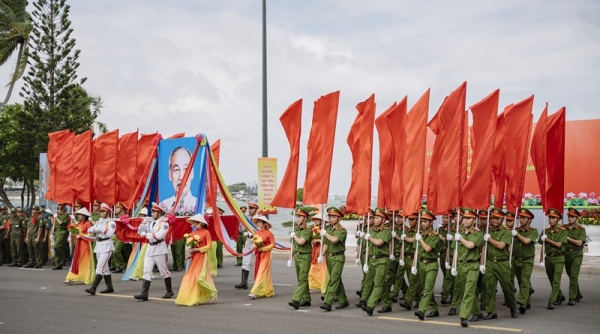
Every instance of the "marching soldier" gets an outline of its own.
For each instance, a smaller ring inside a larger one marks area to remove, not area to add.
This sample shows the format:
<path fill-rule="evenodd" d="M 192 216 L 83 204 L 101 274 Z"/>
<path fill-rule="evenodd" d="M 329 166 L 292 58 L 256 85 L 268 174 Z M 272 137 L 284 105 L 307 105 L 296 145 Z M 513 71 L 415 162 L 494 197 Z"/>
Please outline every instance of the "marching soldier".
<path fill-rule="evenodd" d="M 484 241 L 487 242 L 487 253 L 486 264 L 481 266 L 480 271 L 485 274 L 486 292 L 487 292 L 486 301 L 487 301 L 486 308 L 487 314 L 482 318 L 485 320 L 497 319 L 495 294 L 498 281 L 502 289 L 507 307 L 511 310 L 511 317 L 515 319 L 518 315 L 516 308 L 513 283 L 510 280 L 509 250 L 512 240 L 512 233 L 502 225 L 505 214 L 503 211 L 497 208 L 491 208 L 491 221 L 488 233 L 484 234 Z"/>
<path fill-rule="evenodd" d="M 531 277 L 534 265 L 535 249 L 535 241 L 538 237 L 538 231 L 533 227 L 531 227 L 531 223 L 534 216 L 528 209 L 522 208 L 519 211 L 520 227 L 511 231 L 514 237 L 513 250 L 513 270 L 519 286 L 519 292 L 516 301 L 519 305 L 519 310 L 521 314 L 525 313 L 527 308 L 530 304 L 529 302 L 531 294 Z"/>
<path fill-rule="evenodd" d="M 416 212 L 408 216 L 409 227 L 401 237 L 404 242 L 404 258 L 401 259 L 400 265 L 403 265 L 408 276 L 408 289 L 404 301 L 400 302 L 399 305 L 407 310 L 412 310 L 412 302 L 415 301 L 414 307 L 418 307 L 419 302 L 421 298 L 421 289 L 419 276 L 411 272 L 413 261 L 415 254 L 415 249 L 416 241 L 414 237 L 417 232 L 417 225 L 418 213 Z"/>
<path fill-rule="evenodd" d="M 42 252 L 46 250 L 43 249 L 43 243 L 45 236 L 46 223 L 42 215 L 38 214 L 40 207 L 36 205 L 31 208 L 31 217 L 27 224 L 27 236 L 26 240 L 29 257 L 29 262 L 24 268 L 35 268 L 37 269 L 42 268 L 42 258 L 43 260 Z"/>
<path fill-rule="evenodd" d="M 438 230 L 438 235 L 440 240 L 439 247 L 440 252 L 439 255 L 439 260 L 441 271 L 443 276 L 441 296 L 441 305 L 451 304 L 451 298 L 454 282 L 454 276 L 451 275 L 450 256 L 451 252 L 450 245 L 452 238 L 452 231 L 456 229 L 453 221 L 450 217 L 450 213 L 442 214 L 442 223 Z"/>
<path fill-rule="evenodd" d="M 248 281 L 249 272 L 251 263 L 254 256 L 254 252 L 248 252 L 254 248 L 254 244 L 251 237 L 252 233 L 249 231 L 245 231 L 246 241 L 244 246 L 243 253 L 248 253 L 248 255 L 244 256 L 242 261 L 241 282 L 235 285 L 235 288 L 240 289 L 248 289 L 247 281 Z M 248 214 L 247 219 L 252 219 L 257 213 L 258 208 L 258 204 L 254 203 L 248 203 Z"/>
<path fill-rule="evenodd" d="M 373 222 L 375 211 L 370 208 L 370 213 L 364 216 L 363 221 L 356 235 L 358 242 L 359 254 L 359 258 L 360 262 L 359 264 L 362 272 L 365 263 L 366 249 L 366 241 L 363 240 L 362 236 L 370 231 L 373 227 Z M 363 277 L 362 277 L 360 290 L 357 291 L 357 295 L 362 298 L 356 306 L 361 308 L 366 304 L 366 300 L 372 291 L 373 286 L 371 282 L 367 280 L 367 274 L 363 271 Z M 366 297 L 363 300 L 362 296 L 366 293 Z"/>
<path fill-rule="evenodd" d="M 114 220 L 108 218 L 111 209 L 107 204 L 102 203 L 98 211 L 98 219 L 93 226 L 88 229 L 87 233 L 96 235 L 96 244 L 94 248 L 94 252 L 97 256 L 96 274 L 91 287 L 84 291 L 94 296 L 101 280 L 104 278 L 106 286 L 106 289 L 101 291 L 100 293 L 110 293 L 114 292 L 111 273 L 109 269 L 109 262 L 114 246 L 110 238 L 114 235 L 116 228 L 116 224 Z"/>
<path fill-rule="evenodd" d="M 238 253 L 242 253 L 246 240 L 247 237 L 243 234 L 247 231 L 245 225 L 240 222 L 238 225 L 238 237 L 236 241 L 236 252 Z M 242 257 L 236 257 L 236 265 L 234 266 L 242 266 Z M 247 210 L 247 206 L 242 206 L 241 205 L 240 210 L 245 216 Z"/>
<path fill-rule="evenodd" d="M 60 203 L 58 205 L 57 212 L 55 217 L 54 230 L 54 246 L 55 256 L 54 258 L 55 266 L 52 270 L 62 270 L 62 265 L 65 260 L 65 249 L 64 244 L 68 242 L 68 226 L 71 222 L 71 218 L 66 211 L 66 204 Z"/>
<path fill-rule="evenodd" d="M 295 309 L 306 306 L 311 306 L 311 301 L 308 278 L 308 274 L 310 269 L 312 257 L 312 240 L 313 234 L 312 229 L 307 227 L 307 221 L 310 217 L 310 213 L 305 208 L 299 208 L 296 213 L 296 229 L 289 235 L 293 240 L 293 255 L 298 284 L 292 296 L 292 300 L 288 304 Z"/>
<path fill-rule="evenodd" d="M 115 248 L 112 257 L 112 261 L 111 271 L 114 273 L 122 273 L 126 268 L 125 253 L 124 255 L 125 242 L 121 241 L 114 234 L 111 238 Z M 115 217 L 118 219 L 124 214 L 127 209 L 121 202 L 116 203 L 114 208 L 115 212 Z"/>
<path fill-rule="evenodd" d="M 329 227 L 321 229 L 320 235 L 324 238 L 323 253 L 327 258 L 327 265 L 330 278 L 324 300 L 324 304 L 319 307 L 327 312 L 331 311 L 331 306 L 336 296 L 340 304 L 334 308 L 341 309 L 348 307 L 349 305 L 342 280 L 342 273 L 345 262 L 345 245 L 347 234 L 347 230 L 339 223 L 344 214 L 337 208 L 331 206 L 328 210 L 329 220 Z M 319 262 L 323 262 L 323 256 L 319 256 Z"/>
<path fill-rule="evenodd" d="M 551 208 L 548 212 L 549 227 L 545 229 L 537 243 L 544 244 L 545 250 L 545 255 L 540 253 L 540 267 L 545 270 L 551 286 L 552 290 L 548 300 L 548 304 L 547 308 L 552 311 L 555 307 L 554 304 L 560 305 L 565 299 L 560 291 L 561 277 L 565 262 L 564 251 L 567 240 L 568 234 L 565 228 L 560 226 L 558 221 L 562 219 L 562 215 L 557 209 Z"/>
<path fill-rule="evenodd" d="M 579 288 L 578 279 L 583 258 L 583 246 L 587 238 L 586 231 L 583 225 L 577 223 L 578 219 L 581 215 L 578 210 L 569 207 L 568 212 L 568 225 L 566 225 L 567 238 L 567 242 L 565 246 L 565 268 L 566 272 L 569 277 L 569 298 L 568 305 L 572 306 L 582 298 Z"/>
<path fill-rule="evenodd" d="M 97 199 L 96 198 L 93 202 L 92 207 L 92 214 L 91 218 L 92 222 L 91 223 L 93 224 L 98 221 L 101 217 L 100 211 L 101 205 L 102 203 Z"/>
<path fill-rule="evenodd" d="M 405 279 L 405 266 L 399 264 L 402 248 L 402 242 L 401 238 L 402 232 L 402 226 L 404 222 L 401 209 L 396 216 L 395 228 L 392 232 L 392 238 L 394 238 L 393 260 L 391 255 L 390 257 L 391 265 L 390 271 L 392 271 L 390 274 L 388 285 L 393 285 L 393 289 L 390 295 L 391 302 L 397 303 L 399 299 L 403 300 L 408 289 L 408 285 Z M 402 296 L 399 296 L 400 292 L 402 292 Z"/>
<path fill-rule="evenodd" d="M 23 260 L 24 256 L 22 252 L 24 247 L 22 245 L 24 242 L 24 238 L 23 234 L 25 234 L 26 228 L 22 219 L 18 214 L 21 209 L 15 208 L 11 210 L 11 216 L 8 230 L 7 231 L 7 235 L 10 242 L 12 262 L 8 267 L 21 267 L 24 262 Z"/>
<path fill-rule="evenodd" d="M 479 296 L 480 308 L 482 311 L 486 310 L 487 300 L 487 294 L 485 274 L 485 270 L 480 270 L 478 278 L 477 286 L 476 295 Z M 483 233 L 486 231 L 489 217 L 489 214 L 487 210 L 478 210 L 478 214 L 477 223 L 476 227 Z M 481 265 L 483 262 L 483 255 L 481 258 Z"/>
<path fill-rule="evenodd" d="M 430 318 L 439 317 L 439 313 L 436 301 L 434 295 L 434 289 L 439 267 L 438 261 L 439 247 L 441 242 L 437 232 L 433 231 L 433 222 L 435 218 L 434 214 L 428 210 L 421 210 L 421 231 L 415 235 L 415 239 L 419 244 L 418 257 L 418 273 L 420 280 L 423 293 L 418 310 L 414 313 L 420 320 L 424 320 L 425 317 Z M 425 312 L 429 309 L 430 313 L 425 316 Z"/>

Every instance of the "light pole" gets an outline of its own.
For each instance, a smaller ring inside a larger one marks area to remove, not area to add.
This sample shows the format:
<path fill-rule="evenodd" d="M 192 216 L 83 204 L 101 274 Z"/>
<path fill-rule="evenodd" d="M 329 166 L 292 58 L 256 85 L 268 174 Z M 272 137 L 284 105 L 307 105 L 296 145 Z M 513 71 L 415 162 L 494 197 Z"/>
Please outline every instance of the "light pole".
<path fill-rule="evenodd" d="M 262 6 L 262 70 L 262 157 L 268 157 L 268 139 L 267 98 L 267 50 L 266 46 L 267 42 L 266 29 L 266 0 L 262 0 Z"/>

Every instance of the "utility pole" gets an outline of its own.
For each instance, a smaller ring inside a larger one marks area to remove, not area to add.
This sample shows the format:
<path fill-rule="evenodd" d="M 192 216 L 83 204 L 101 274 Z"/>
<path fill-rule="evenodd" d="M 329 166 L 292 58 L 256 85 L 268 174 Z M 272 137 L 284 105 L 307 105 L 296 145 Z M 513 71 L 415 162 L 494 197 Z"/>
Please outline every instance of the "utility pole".
<path fill-rule="evenodd" d="M 268 128 L 267 95 L 267 53 L 266 18 L 266 0 L 263 0 L 262 3 L 263 4 L 262 9 L 262 157 L 268 157 Z"/>

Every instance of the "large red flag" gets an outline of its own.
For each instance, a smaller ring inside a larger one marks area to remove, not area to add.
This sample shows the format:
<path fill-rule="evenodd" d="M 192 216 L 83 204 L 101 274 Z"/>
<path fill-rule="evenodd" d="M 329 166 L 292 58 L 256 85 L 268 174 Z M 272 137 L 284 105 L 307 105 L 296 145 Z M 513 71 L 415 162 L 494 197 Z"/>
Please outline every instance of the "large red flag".
<path fill-rule="evenodd" d="M 218 168 L 220 161 L 220 139 L 217 140 L 209 147 L 213 155 Z M 206 190 L 207 199 L 207 203 L 211 203 L 214 198 L 215 204 L 217 197 L 217 190 L 216 186 L 213 187 L 207 187 Z M 212 179 L 211 185 L 217 185 L 217 178 L 216 173 L 210 173 L 211 181 Z M 213 212 L 216 212 L 217 208 L 213 208 Z"/>
<path fill-rule="evenodd" d="M 56 177 L 56 170 L 59 156 L 61 155 L 61 147 L 65 140 L 70 134 L 70 130 L 60 130 L 62 131 L 53 132 L 48 134 L 49 138 L 49 141 L 47 154 L 47 158 L 50 171 L 50 178 L 48 181 L 48 188 L 44 198 L 55 201 Z"/>
<path fill-rule="evenodd" d="M 92 182 L 93 178 L 91 157 L 93 148 L 92 135 L 92 130 L 87 131 L 74 137 L 73 152 L 75 152 L 76 157 L 73 161 L 72 172 L 72 178 L 71 182 L 74 199 L 81 201 L 85 206 L 92 202 Z"/>
<path fill-rule="evenodd" d="M 563 107 L 548 118 L 547 146 L 546 155 L 548 176 L 548 180 L 546 194 L 547 205 L 548 209 L 553 208 L 563 212 L 564 210 L 564 192 L 565 160 L 565 131 L 566 123 L 565 119 L 566 109 Z"/>
<path fill-rule="evenodd" d="M 356 194 L 356 190 L 358 174 L 358 170 L 360 153 L 360 135 L 359 137 L 360 122 L 362 114 L 358 113 L 350 129 L 347 139 L 347 143 L 350 149 L 352 157 L 351 178 L 350 186 L 346 201 L 346 211 L 354 213 L 358 212 L 358 204 Z"/>
<path fill-rule="evenodd" d="M 538 121 L 532 138 L 531 145 L 530 154 L 533 165 L 535 169 L 537 179 L 540 191 L 542 206 L 544 212 L 547 212 L 546 192 L 547 166 L 546 154 L 547 148 L 548 116 L 547 118 L 548 104 L 547 104 Z"/>
<path fill-rule="evenodd" d="M 505 114 L 505 119 L 507 128 L 506 147 L 506 176 L 507 180 L 506 197 L 506 207 L 508 211 L 515 212 L 522 202 L 528 151 L 531 134 L 532 117 L 533 119 L 532 110 L 534 97 L 533 95 L 512 106 Z"/>
<path fill-rule="evenodd" d="M 116 203 L 116 185 L 117 177 L 119 132 L 118 129 L 98 136 L 95 140 L 94 145 L 94 191 L 96 199 L 111 206 Z"/>
<path fill-rule="evenodd" d="M 136 183 L 137 160 L 138 152 L 138 131 L 122 135 L 118 143 L 118 157 L 117 180 L 117 201 L 121 202 L 130 208 L 131 208 L 127 203 L 135 192 L 137 184 Z"/>
<path fill-rule="evenodd" d="M 338 109 L 340 92 L 337 91 L 321 97 L 315 101 L 314 106 L 312 124 L 309 138 L 307 146 L 307 168 L 304 187 L 303 200 L 303 204 L 326 204 L 328 197 L 333 150 Z"/>
<path fill-rule="evenodd" d="M 459 207 L 462 201 L 462 187 L 465 180 L 465 160 L 463 155 L 468 153 L 464 150 L 466 142 L 466 130 L 467 115 L 465 110 L 466 90 L 466 82 L 464 82 L 445 99 L 436 116 L 428 125 L 437 134 L 431 162 L 428 186 L 428 208 L 435 214 L 442 214 L 452 208 Z"/>
<path fill-rule="evenodd" d="M 156 151 L 160 135 L 156 132 L 151 134 L 142 134 L 139 139 L 137 144 L 138 150 L 136 173 L 136 185 L 135 190 L 128 199 L 127 203 L 129 207 L 133 207 L 134 201 L 138 201 L 142 195 L 145 184 L 147 180 L 150 167 L 152 160 L 156 155 Z"/>
<path fill-rule="evenodd" d="M 395 210 L 401 209 L 403 205 L 403 194 L 401 190 L 403 182 L 402 177 L 404 161 L 405 133 L 405 122 L 407 110 L 407 97 L 405 97 L 401 102 L 397 104 L 390 114 L 386 118 L 386 122 L 392 137 L 393 145 L 394 167 L 390 190 L 390 201 L 388 205 L 388 209 Z"/>
<path fill-rule="evenodd" d="M 499 90 L 496 90 L 479 102 L 470 107 L 473 115 L 473 120 L 471 141 L 473 152 L 470 173 L 470 177 L 466 182 L 463 188 L 463 206 L 478 209 L 489 208 L 493 181 L 493 159 L 498 108 L 499 96 Z"/>
<path fill-rule="evenodd" d="M 371 185 L 373 142 L 373 138 L 375 114 L 375 96 L 373 93 L 368 99 L 360 103 L 356 106 L 357 110 L 362 114 L 359 132 L 360 140 L 360 152 L 356 195 L 358 206 L 358 214 L 366 214 L 370 211 L 371 195 Z"/>
<path fill-rule="evenodd" d="M 300 139 L 301 133 L 302 103 L 302 99 L 300 99 L 288 107 L 285 112 L 281 115 L 280 120 L 286 134 L 290 148 L 290 155 L 284 176 L 280 185 L 270 205 L 275 207 L 292 208 L 296 208 L 297 190 L 297 185 L 299 162 Z"/>
<path fill-rule="evenodd" d="M 395 160 L 394 157 L 394 143 L 392 137 L 391 130 L 388 126 L 386 118 L 394 109 L 397 104 L 395 101 L 389 108 L 375 119 L 375 125 L 377 129 L 379 142 L 379 170 L 378 193 L 378 197 L 377 206 L 381 208 L 389 207 L 391 202 L 392 184 L 394 173 Z"/>
<path fill-rule="evenodd" d="M 409 214 L 416 211 L 420 208 L 423 192 L 423 186 L 425 171 L 426 138 L 427 136 L 427 120 L 429 107 L 430 89 L 428 89 L 407 114 L 404 125 L 405 133 L 405 143 L 403 153 L 402 188 L 395 190 L 402 193 L 403 214 Z M 392 209 L 397 209 L 393 206 Z"/>
<path fill-rule="evenodd" d="M 494 148 L 493 171 L 495 187 L 494 198 L 494 206 L 501 208 L 504 202 L 504 195 L 506 182 L 505 161 L 506 139 L 505 139 L 507 131 L 505 119 L 504 115 L 512 105 L 512 103 L 503 109 L 505 110 L 497 117 L 496 128 L 496 132 Z"/>

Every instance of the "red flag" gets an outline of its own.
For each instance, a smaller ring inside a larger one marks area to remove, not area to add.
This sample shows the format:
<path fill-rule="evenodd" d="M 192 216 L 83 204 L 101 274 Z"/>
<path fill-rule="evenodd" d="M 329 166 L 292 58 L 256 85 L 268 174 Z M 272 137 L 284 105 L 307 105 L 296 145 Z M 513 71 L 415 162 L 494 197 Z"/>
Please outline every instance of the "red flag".
<path fill-rule="evenodd" d="M 496 132 L 494 148 L 493 169 L 495 187 L 494 200 L 494 206 L 498 207 L 502 207 L 504 202 L 505 185 L 506 185 L 505 165 L 506 135 L 507 131 L 505 119 L 505 114 L 512 105 L 512 103 L 503 109 L 505 110 L 497 117 L 496 128 Z"/>
<path fill-rule="evenodd" d="M 547 144 L 548 122 L 547 111 L 548 113 L 548 104 L 547 104 L 538 121 L 532 138 L 531 145 L 530 154 L 535 171 L 540 191 L 542 206 L 544 212 L 547 212 L 548 207 L 547 206 L 546 196 L 547 162 L 546 158 Z"/>
<path fill-rule="evenodd" d="M 185 133 L 177 133 L 169 137 L 168 138 L 168 139 L 172 139 L 181 138 L 185 137 Z"/>
<path fill-rule="evenodd" d="M 337 91 L 321 97 L 315 101 L 311 129 L 307 147 L 307 170 L 305 179 L 304 190 L 303 203 L 308 204 L 322 204 L 327 203 L 330 180 L 331 167 L 338 109 L 340 92 Z"/>
<path fill-rule="evenodd" d="M 547 137 L 547 145 L 546 156 L 548 176 L 548 180 L 546 193 L 547 205 L 548 209 L 553 208 L 563 212 L 564 210 L 564 192 L 565 160 L 565 126 L 566 128 L 565 113 L 566 109 L 563 107 L 555 113 L 548 117 L 547 124 L 548 128 Z"/>
<path fill-rule="evenodd" d="M 374 93 L 368 99 L 360 103 L 356 106 L 357 110 L 362 114 L 359 132 L 360 140 L 360 152 L 356 195 L 358 206 L 358 214 L 366 214 L 370 211 L 371 195 L 371 186 L 373 139 L 375 112 L 376 105 Z"/>
<path fill-rule="evenodd" d="M 70 130 L 63 130 L 47 134 L 49 137 L 49 141 L 47 154 L 47 158 L 50 171 L 50 178 L 48 181 L 48 189 L 45 195 L 45 198 L 50 200 L 55 201 L 56 177 L 56 171 L 57 167 L 58 159 L 61 154 L 61 147 L 66 139 L 70 136 Z"/>
<path fill-rule="evenodd" d="M 499 96 L 499 90 L 496 90 L 479 102 L 470 107 L 473 115 L 473 120 L 471 141 L 473 152 L 470 176 L 463 187 L 463 206 L 478 209 L 489 208 L 493 179 L 493 159 L 498 108 Z"/>
<path fill-rule="evenodd" d="M 423 186 L 425 170 L 426 139 L 427 135 L 427 120 L 429 107 L 430 89 L 428 89 L 411 109 L 406 116 L 404 127 L 405 131 L 405 143 L 403 153 L 402 188 L 397 190 L 403 194 L 402 202 L 404 214 L 409 214 L 416 211 L 420 208 L 423 192 Z M 397 209 L 393 206 L 392 209 Z"/>
<path fill-rule="evenodd" d="M 392 137 L 391 130 L 388 126 L 386 119 L 387 116 L 393 111 L 397 104 L 395 101 L 388 109 L 375 119 L 375 124 L 377 129 L 379 141 L 379 170 L 378 197 L 377 206 L 381 208 L 389 207 L 391 202 L 392 184 L 394 173 L 394 143 Z"/>
<path fill-rule="evenodd" d="M 216 163 L 218 168 L 220 159 L 220 139 L 213 143 L 210 147 Z M 217 192 L 216 186 L 212 187 L 206 187 L 207 203 L 211 203 L 213 198 L 216 204 Z M 211 184 L 216 185 L 217 183 L 217 178 L 216 173 L 209 173 L 212 180 Z M 217 207 L 213 207 L 213 212 L 217 211 Z"/>
<path fill-rule="evenodd" d="M 270 205 L 275 207 L 292 208 L 296 207 L 298 173 L 301 129 L 302 107 L 302 99 L 299 99 L 288 107 L 285 112 L 281 115 L 280 120 L 286 134 L 290 148 L 290 155 L 284 176 L 280 185 Z"/>
<path fill-rule="evenodd" d="M 94 147 L 94 189 L 95 197 L 102 202 L 111 206 L 116 203 L 116 184 L 117 178 L 119 130 L 118 129 L 98 136 L 95 140 Z"/>
<path fill-rule="evenodd" d="M 117 191 L 117 201 L 124 203 L 126 203 L 132 198 L 132 194 L 135 193 L 136 187 L 137 155 L 138 157 L 138 131 L 123 135 L 119 140 L 118 145 Z"/>
<path fill-rule="evenodd" d="M 442 214 L 452 208 L 459 207 L 462 202 L 462 188 L 464 180 L 464 159 L 463 154 L 468 154 L 464 150 L 466 139 L 466 129 L 467 116 L 465 110 L 466 88 L 466 82 L 464 82 L 444 100 L 436 116 L 428 125 L 437 134 L 431 162 L 428 186 L 428 208 L 435 214 Z"/>
<path fill-rule="evenodd" d="M 136 173 L 136 185 L 135 190 L 128 199 L 127 203 L 129 207 L 133 207 L 133 202 L 139 200 L 143 192 L 144 187 L 147 180 L 151 163 L 156 154 L 156 150 L 159 140 L 159 133 L 153 133 L 151 134 L 142 134 L 139 139 L 137 144 L 138 150 Z"/>
<path fill-rule="evenodd" d="M 390 202 L 387 209 L 396 210 L 402 209 L 403 204 L 403 194 L 401 190 L 403 182 L 402 177 L 404 161 L 405 133 L 404 123 L 406 118 L 407 110 L 407 97 L 405 97 L 401 102 L 397 104 L 393 111 L 386 118 L 387 125 L 391 133 L 393 144 L 394 167 L 390 190 L 391 190 Z"/>
<path fill-rule="evenodd" d="M 358 204 L 356 194 L 356 188 L 358 175 L 358 171 L 360 152 L 360 136 L 358 135 L 360 127 L 360 122 L 362 114 L 358 113 L 350 129 L 347 139 L 347 143 L 350 149 L 352 156 L 351 178 L 350 187 L 347 197 L 346 204 L 346 211 L 354 213 L 358 212 Z"/>
<path fill-rule="evenodd" d="M 533 95 L 512 106 L 505 114 L 505 119 L 507 128 L 506 147 L 506 176 L 507 180 L 506 199 L 506 207 L 508 211 L 515 212 L 522 202 L 522 197 L 523 193 L 528 152 L 532 121 Z"/>
<path fill-rule="evenodd" d="M 87 131 L 74 137 L 73 152 L 75 152 L 76 156 L 73 160 L 71 184 L 74 199 L 82 201 L 85 206 L 93 201 L 92 194 L 92 182 L 93 178 L 91 157 L 93 148 L 92 135 L 92 130 Z"/>

